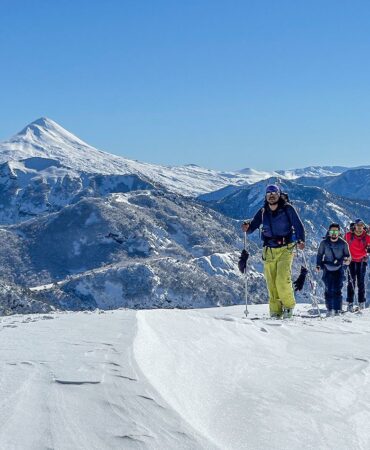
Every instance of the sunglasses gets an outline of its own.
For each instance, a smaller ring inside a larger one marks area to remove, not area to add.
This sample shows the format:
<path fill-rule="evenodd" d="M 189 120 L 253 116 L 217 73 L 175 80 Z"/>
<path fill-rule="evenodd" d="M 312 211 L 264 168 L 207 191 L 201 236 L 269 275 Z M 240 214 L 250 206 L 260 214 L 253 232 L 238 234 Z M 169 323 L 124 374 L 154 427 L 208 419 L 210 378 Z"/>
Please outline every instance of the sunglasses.
<path fill-rule="evenodd" d="M 279 192 L 275 191 L 269 191 L 271 192 L 267 192 L 266 195 L 279 195 Z"/>
<path fill-rule="evenodd" d="M 329 230 L 329 234 L 332 235 L 339 235 L 340 233 L 340 231 L 338 230 Z"/>

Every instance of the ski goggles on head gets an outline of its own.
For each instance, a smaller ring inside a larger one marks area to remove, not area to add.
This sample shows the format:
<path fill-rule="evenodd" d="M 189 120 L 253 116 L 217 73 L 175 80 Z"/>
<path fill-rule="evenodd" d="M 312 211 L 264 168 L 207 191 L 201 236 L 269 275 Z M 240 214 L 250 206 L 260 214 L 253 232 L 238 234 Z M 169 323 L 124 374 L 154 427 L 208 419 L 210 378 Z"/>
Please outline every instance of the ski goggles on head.
<path fill-rule="evenodd" d="M 341 234 L 340 233 L 340 231 L 338 230 L 330 230 L 328 231 L 329 235 L 333 235 L 333 236 Z"/>

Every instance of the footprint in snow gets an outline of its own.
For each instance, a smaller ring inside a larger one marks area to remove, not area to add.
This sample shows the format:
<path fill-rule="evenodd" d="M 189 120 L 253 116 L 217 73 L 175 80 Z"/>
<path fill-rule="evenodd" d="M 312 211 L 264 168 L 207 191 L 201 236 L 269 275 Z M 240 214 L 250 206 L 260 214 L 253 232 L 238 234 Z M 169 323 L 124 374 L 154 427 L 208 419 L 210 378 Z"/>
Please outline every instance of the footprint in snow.
<path fill-rule="evenodd" d="M 130 381 L 134 381 L 137 382 L 138 380 L 134 378 L 128 377 L 130 376 L 126 376 L 119 374 L 114 375 L 119 378 L 126 379 Z"/>
<path fill-rule="evenodd" d="M 83 381 L 75 380 L 77 381 L 67 380 L 55 379 L 54 381 L 59 384 L 66 385 L 74 385 L 76 386 L 88 384 L 99 384 L 102 382 L 100 381 Z"/>
<path fill-rule="evenodd" d="M 216 320 L 220 320 L 232 322 L 236 320 L 235 319 L 230 317 L 216 317 L 218 316 L 214 317 Z"/>

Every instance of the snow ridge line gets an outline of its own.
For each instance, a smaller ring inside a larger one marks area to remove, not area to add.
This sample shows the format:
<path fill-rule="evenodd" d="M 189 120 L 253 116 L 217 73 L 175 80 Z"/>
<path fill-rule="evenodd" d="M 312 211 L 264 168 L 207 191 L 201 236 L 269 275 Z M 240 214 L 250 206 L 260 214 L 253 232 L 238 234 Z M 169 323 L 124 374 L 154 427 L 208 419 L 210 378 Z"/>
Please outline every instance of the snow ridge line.
<path fill-rule="evenodd" d="M 151 351 L 155 348 L 163 350 L 161 340 L 152 326 L 147 322 L 147 315 L 162 310 L 141 310 L 136 312 L 137 325 L 133 345 L 133 355 L 137 365 L 143 376 L 158 394 L 181 418 L 190 428 L 195 430 L 196 434 L 200 435 L 208 445 L 203 443 L 202 449 L 207 450 L 213 450 L 222 448 L 214 440 L 205 430 L 198 426 L 196 422 L 187 420 L 188 419 L 172 396 L 166 395 L 160 384 L 157 383 L 157 379 L 153 378 L 153 373 L 159 375 L 158 367 L 152 371 L 150 366 L 154 366 L 155 352 Z M 166 370 L 164 367 L 162 383 L 162 386 L 167 383 L 166 374 Z M 166 358 L 166 352 L 162 355 Z M 169 345 L 168 350 L 172 351 Z M 170 312 L 174 312 L 172 309 Z"/>

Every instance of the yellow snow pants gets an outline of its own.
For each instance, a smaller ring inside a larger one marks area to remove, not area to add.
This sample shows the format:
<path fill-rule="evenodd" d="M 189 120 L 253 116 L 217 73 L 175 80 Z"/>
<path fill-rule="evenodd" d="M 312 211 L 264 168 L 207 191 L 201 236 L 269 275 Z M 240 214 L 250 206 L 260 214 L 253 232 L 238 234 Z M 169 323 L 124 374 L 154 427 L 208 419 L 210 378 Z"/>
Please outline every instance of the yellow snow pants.
<path fill-rule="evenodd" d="M 269 294 L 269 302 L 270 314 L 282 315 L 282 308 L 294 308 L 295 304 L 295 300 L 293 290 L 291 276 L 291 271 L 293 259 L 294 244 L 287 244 L 289 245 L 277 248 L 264 247 L 263 251 L 264 269 L 264 273 Z"/>

